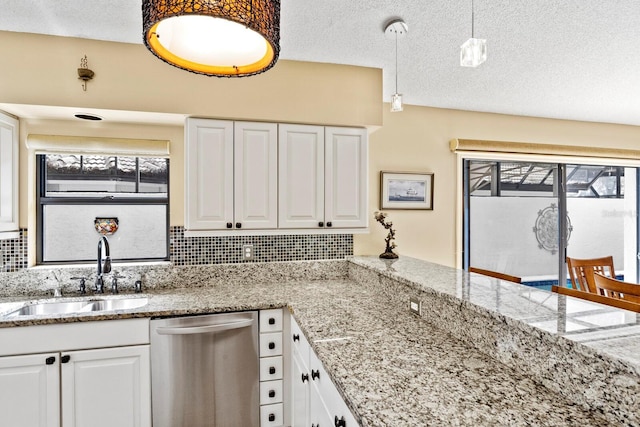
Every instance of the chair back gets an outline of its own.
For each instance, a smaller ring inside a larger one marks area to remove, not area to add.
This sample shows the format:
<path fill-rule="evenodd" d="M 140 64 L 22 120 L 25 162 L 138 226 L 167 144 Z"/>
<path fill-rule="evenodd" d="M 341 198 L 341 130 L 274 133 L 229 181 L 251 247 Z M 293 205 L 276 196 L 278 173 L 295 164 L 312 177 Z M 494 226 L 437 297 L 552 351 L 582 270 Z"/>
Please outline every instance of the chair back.
<path fill-rule="evenodd" d="M 597 272 L 594 275 L 594 281 L 599 294 L 606 297 L 623 300 L 636 303 L 640 303 L 640 285 L 621 281 L 614 278 L 607 277 Z"/>
<path fill-rule="evenodd" d="M 517 283 L 521 283 L 522 280 L 521 277 L 509 275 L 504 273 L 497 272 L 473 267 L 469 267 L 469 271 L 475 273 L 500 279 Z"/>
<path fill-rule="evenodd" d="M 611 277 L 615 277 L 615 273 L 612 255 L 607 257 L 588 259 L 579 259 L 567 257 L 566 260 L 572 286 L 574 289 L 586 292 L 597 293 L 596 287 L 594 281 L 594 273 L 600 273 Z"/>

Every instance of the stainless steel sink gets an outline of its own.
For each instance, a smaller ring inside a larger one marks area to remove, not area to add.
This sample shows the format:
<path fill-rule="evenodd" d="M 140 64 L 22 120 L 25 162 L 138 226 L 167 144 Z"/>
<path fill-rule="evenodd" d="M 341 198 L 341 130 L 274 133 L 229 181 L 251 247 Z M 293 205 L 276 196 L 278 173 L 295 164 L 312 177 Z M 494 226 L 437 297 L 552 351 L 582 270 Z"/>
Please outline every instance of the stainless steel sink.
<path fill-rule="evenodd" d="M 134 298 L 120 298 L 78 301 L 56 302 L 46 302 L 29 304 L 7 314 L 3 317 L 8 318 L 21 316 L 40 315 L 67 314 L 86 312 L 94 312 L 105 311 L 122 310 L 138 308 L 148 304 L 148 298 L 144 297 L 138 297 Z"/>
<path fill-rule="evenodd" d="M 82 311 L 83 308 L 87 306 L 87 301 L 77 301 L 75 302 L 59 302 L 37 303 L 29 304 L 8 314 L 6 317 L 32 315 L 62 314 L 78 312 Z"/>
<path fill-rule="evenodd" d="M 92 301 L 92 307 L 89 309 L 92 311 L 101 311 L 122 310 L 138 308 L 144 306 L 148 303 L 148 298 L 144 297 L 142 298 L 134 298 L 112 299 L 106 299 L 102 300 Z"/>

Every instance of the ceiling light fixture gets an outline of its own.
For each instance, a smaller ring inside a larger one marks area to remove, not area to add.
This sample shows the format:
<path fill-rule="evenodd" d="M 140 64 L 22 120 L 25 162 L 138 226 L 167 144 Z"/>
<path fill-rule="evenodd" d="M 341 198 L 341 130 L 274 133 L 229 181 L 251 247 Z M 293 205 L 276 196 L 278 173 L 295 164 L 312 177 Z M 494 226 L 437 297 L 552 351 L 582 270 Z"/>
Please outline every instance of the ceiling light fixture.
<path fill-rule="evenodd" d="M 199 74 L 222 77 L 243 77 L 261 73 L 274 66 L 279 56 L 280 22 L 280 0 L 142 0 L 143 31 L 144 43 L 149 50 L 160 59 L 176 67 Z"/>
<path fill-rule="evenodd" d="M 486 61 L 487 57 L 486 39 L 478 39 L 474 38 L 474 1 L 471 0 L 472 12 L 472 27 L 471 38 L 466 41 L 461 47 L 460 56 L 460 65 L 464 67 L 476 67 Z"/>
<path fill-rule="evenodd" d="M 391 98 L 391 112 L 398 112 L 403 111 L 402 94 L 398 93 L 398 39 L 404 37 L 408 31 L 408 26 L 403 20 L 397 19 L 388 23 L 385 29 L 385 33 L 388 39 L 389 38 L 395 39 L 395 92 Z"/>

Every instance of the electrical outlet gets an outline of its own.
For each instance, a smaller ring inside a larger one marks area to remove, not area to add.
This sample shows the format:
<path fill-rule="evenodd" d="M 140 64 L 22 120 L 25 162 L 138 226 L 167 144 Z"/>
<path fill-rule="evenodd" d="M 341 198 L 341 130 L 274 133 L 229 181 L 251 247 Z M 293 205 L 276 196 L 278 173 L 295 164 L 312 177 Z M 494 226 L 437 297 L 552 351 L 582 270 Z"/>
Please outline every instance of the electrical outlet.
<path fill-rule="evenodd" d="M 421 301 L 416 298 L 410 297 L 410 307 L 409 307 L 411 312 L 418 315 L 421 315 Z"/>
<path fill-rule="evenodd" d="M 253 244 L 244 244 L 242 247 L 242 256 L 244 260 L 250 260 L 254 258 L 254 249 Z"/>

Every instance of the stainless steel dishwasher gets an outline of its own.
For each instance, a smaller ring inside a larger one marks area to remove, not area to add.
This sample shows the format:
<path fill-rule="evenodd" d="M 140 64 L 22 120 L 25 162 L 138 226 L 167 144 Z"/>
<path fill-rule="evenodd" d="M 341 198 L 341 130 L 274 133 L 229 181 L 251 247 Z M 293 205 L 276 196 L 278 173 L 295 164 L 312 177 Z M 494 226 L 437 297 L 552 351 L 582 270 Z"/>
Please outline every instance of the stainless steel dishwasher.
<path fill-rule="evenodd" d="M 152 403 L 153 427 L 259 427 L 259 362 L 258 339 L 258 315 L 256 311 L 151 320 L 151 338 Z"/>

